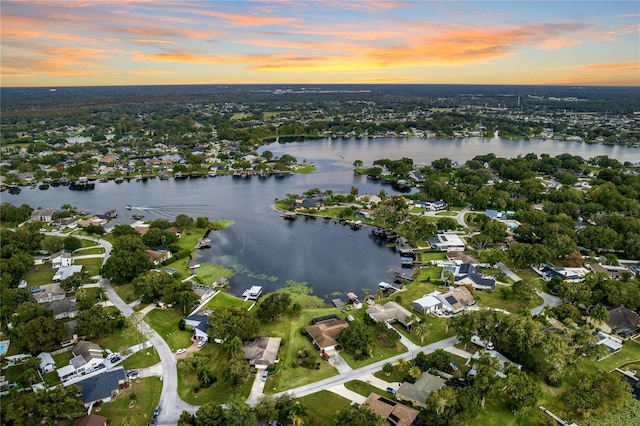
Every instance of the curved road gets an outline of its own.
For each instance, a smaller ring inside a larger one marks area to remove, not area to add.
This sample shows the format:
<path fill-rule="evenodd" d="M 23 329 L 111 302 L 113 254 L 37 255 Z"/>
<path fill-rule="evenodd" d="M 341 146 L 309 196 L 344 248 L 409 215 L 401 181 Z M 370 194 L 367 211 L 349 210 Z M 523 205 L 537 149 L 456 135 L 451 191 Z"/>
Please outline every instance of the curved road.
<path fill-rule="evenodd" d="M 159 425 L 176 425 L 181 413 L 185 410 L 192 413 L 196 412 L 199 406 L 192 405 L 185 402 L 178 396 L 177 389 L 177 372 L 176 361 L 174 355 L 169 347 L 156 331 L 151 328 L 145 321 L 141 320 L 136 322 L 136 326 L 151 343 L 159 355 L 162 367 L 162 372 L 161 379 L 163 383 L 159 404 L 161 408 L 157 423 Z M 100 277 L 100 287 L 104 289 L 109 299 L 122 313 L 125 317 L 129 318 L 134 312 L 132 308 L 116 293 L 108 279 Z M 103 265 L 110 256 L 113 247 L 111 243 L 102 239 L 97 240 L 93 237 L 73 235 L 78 238 L 98 242 L 105 250 Z M 53 235 L 61 235 L 57 233 L 46 233 Z"/>

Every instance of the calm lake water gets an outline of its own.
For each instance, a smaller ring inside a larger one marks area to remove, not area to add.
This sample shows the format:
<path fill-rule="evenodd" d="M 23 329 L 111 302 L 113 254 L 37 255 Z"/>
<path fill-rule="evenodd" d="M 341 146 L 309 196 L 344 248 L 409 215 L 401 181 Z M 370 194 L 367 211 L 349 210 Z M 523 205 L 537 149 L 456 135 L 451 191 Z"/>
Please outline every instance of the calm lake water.
<path fill-rule="evenodd" d="M 35 207 L 59 207 L 65 203 L 99 214 L 115 208 L 120 213 L 117 223 L 131 223 L 130 214 L 124 207 L 129 203 L 145 214 L 145 219 L 172 218 L 181 213 L 195 217 L 206 216 L 213 220 L 230 219 L 236 221 L 234 225 L 222 231 L 212 233 L 213 248 L 203 251 L 199 262 L 211 261 L 233 268 L 236 272 L 230 282 L 230 289 L 236 295 L 253 285 L 261 285 L 266 292 L 282 287 L 288 281 L 307 282 L 318 296 L 328 301 L 334 293 L 345 294 L 350 291 L 360 294 L 364 287 L 374 291 L 380 281 L 393 281 L 393 271 L 400 269 L 400 257 L 394 250 L 379 243 L 371 237 L 370 228 L 355 231 L 332 222 L 298 220 L 294 222 L 284 221 L 271 206 L 274 199 L 293 193 L 300 194 L 310 188 L 331 189 L 335 192 L 348 192 L 352 186 L 358 187 L 360 192 L 376 194 L 383 188 L 389 193 L 396 193 L 391 186 L 352 174 L 353 160 L 360 159 L 366 166 L 376 159 L 410 157 L 417 163 L 428 164 L 435 159 L 448 157 L 461 163 L 477 155 L 492 152 L 501 157 L 513 157 L 531 152 L 557 155 L 566 151 L 588 159 L 598 155 L 607 155 L 622 161 L 640 162 L 640 149 L 550 141 L 510 141 L 499 139 L 440 140 L 436 139 L 328 139 L 282 144 L 276 143 L 263 147 L 278 156 L 285 153 L 317 165 L 316 173 L 277 179 L 235 179 L 230 176 L 197 179 L 115 183 L 96 183 L 95 191 L 70 191 L 67 187 L 51 188 L 45 191 L 25 187 L 18 196 L 2 192 L 2 201 L 18 205 L 25 203 Z"/>

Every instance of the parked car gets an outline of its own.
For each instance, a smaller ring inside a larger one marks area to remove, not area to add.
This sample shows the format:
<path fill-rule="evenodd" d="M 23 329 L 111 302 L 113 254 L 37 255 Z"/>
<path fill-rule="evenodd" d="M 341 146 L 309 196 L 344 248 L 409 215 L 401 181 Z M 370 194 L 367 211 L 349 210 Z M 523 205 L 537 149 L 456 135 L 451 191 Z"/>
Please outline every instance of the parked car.
<path fill-rule="evenodd" d="M 127 372 L 127 377 L 131 379 L 136 378 L 137 378 L 139 374 L 138 370 L 131 370 Z"/>
<path fill-rule="evenodd" d="M 182 354 L 186 352 L 186 349 L 182 348 L 181 348 L 177 350 L 176 353 L 178 355 Z"/>
<path fill-rule="evenodd" d="M 204 340 L 200 340 L 197 345 L 198 348 L 201 348 L 208 342 Z"/>
<path fill-rule="evenodd" d="M 269 426 L 282 426 L 284 425 L 276 420 L 270 420 L 268 423 Z"/>
<path fill-rule="evenodd" d="M 153 417 L 158 417 L 158 416 L 160 412 L 160 406 L 156 406 L 154 410 Z"/>
<path fill-rule="evenodd" d="M 391 387 L 387 387 L 386 390 L 389 393 L 393 395 L 395 395 L 397 392 L 397 390 Z"/>
<path fill-rule="evenodd" d="M 261 378 L 264 383 L 267 379 L 268 375 L 268 371 L 265 370 L 263 374 L 262 373 L 262 378 Z"/>

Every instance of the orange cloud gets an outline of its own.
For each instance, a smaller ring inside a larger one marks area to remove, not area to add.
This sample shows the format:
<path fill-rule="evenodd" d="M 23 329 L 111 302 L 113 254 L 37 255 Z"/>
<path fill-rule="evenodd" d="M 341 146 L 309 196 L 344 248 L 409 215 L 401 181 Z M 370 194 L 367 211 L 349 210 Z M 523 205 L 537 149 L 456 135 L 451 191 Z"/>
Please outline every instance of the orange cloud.
<path fill-rule="evenodd" d="M 200 10 L 189 10 L 189 12 L 198 15 L 209 16 L 221 19 L 230 25 L 236 27 L 270 26 L 301 26 L 301 22 L 298 18 L 288 17 L 262 16 L 256 15 L 235 14 L 231 13 L 207 10 L 202 9 Z"/>
<path fill-rule="evenodd" d="M 137 71 L 132 71 L 128 73 L 131 75 L 158 75 L 171 74 L 175 74 L 175 72 L 173 71 L 159 70 L 141 70 Z"/>

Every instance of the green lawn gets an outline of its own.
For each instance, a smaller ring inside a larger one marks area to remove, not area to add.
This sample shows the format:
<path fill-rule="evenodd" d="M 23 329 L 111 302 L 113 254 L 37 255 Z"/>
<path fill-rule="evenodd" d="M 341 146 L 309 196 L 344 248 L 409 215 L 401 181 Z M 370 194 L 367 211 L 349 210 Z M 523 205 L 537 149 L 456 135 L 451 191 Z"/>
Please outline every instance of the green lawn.
<path fill-rule="evenodd" d="M 444 339 L 453 336 L 454 334 L 453 330 L 449 329 L 447 333 L 447 326 L 446 328 L 447 319 L 434 316 L 435 315 L 427 315 L 425 316 L 418 313 L 415 313 L 421 320 L 429 326 L 429 333 L 425 336 L 423 341 L 414 333 L 409 333 L 403 326 L 396 325 L 395 328 L 414 343 L 420 346 L 424 346 Z"/>
<path fill-rule="evenodd" d="M 241 307 L 247 309 L 254 303 L 251 301 L 245 301 L 242 299 L 224 292 L 225 291 L 221 291 L 215 296 L 207 303 L 206 308 L 214 310 L 220 307 L 227 306 Z"/>
<path fill-rule="evenodd" d="M 172 309 L 154 309 L 145 316 L 145 320 L 166 342 L 172 351 L 190 346 L 192 342 L 191 338 L 193 334 L 192 331 L 183 330 L 179 330 L 178 326 L 179 320 L 185 317 L 179 312 Z"/>
<path fill-rule="evenodd" d="M 446 253 L 441 251 L 421 251 L 420 254 L 420 258 L 423 262 L 427 262 L 433 260 L 446 260 Z"/>
<path fill-rule="evenodd" d="M 84 266 L 83 270 L 89 273 L 89 276 L 99 275 L 102 264 L 103 258 L 90 258 L 88 259 L 77 259 L 72 262 L 76 265 L 82 265 Z"/>
<path fill-rule="evenodd" d="M 370 347 L 370 357 L 361 360 L 357 360 L 354 355 L 345 351 L 341 351 L 341 354 L 344 359 L 352 368 L 356 369 L 387 358 L 407 352 L 407 348 L 398 341 L 395 347 L 389 347 L 383 344 L 379 340 L 375 338 L 375 333 L 371 327 L 374 337 L 373 343 Z M 364 316 L 364 309 L 362 309 L 361 315 Z M 351 314 L 355 316 L 361 312 L 359 312 Z"/>
<path fill-rule="evenodd" d="M 337 412 L 344 408 L 349 407 L 351 401 L 332 392 L 324 390 L 298 399 L 302 405 L 306 408 L 307 413 L 305 417 L 305 424 L 316 426 L 334 426 L 333 418 Z"/>
<path fill-rule="evenodd" d="M 126 369 L 133 369 L 149 367 L 156 364 L 160 362 L 160 358 L 155 349 L 151 348 L 147 348 L 134 354 L 126 359 L 120 364 Z"/>
<path fill-rule="evenodd" d="M 456 211 L 441 211 L 436 213 L 436 216 L 446 216 L 453 217 L 457 216 L 458 212 Z"/>
<path fill-rule="evenodd" d="M 141 343 L 144 339 L 136 329 L 132 325 L 128 325 L 121 330 L 117 330 L 107 336 L 96 339 L 93 340 L 104 349 L 109 349 L 115 352 L 119 351 L 122 349 Z"/>
<path fill-rule="evenodd" d="M 393 369 L 392 373 L 388 376 L 381 370 L 374 373 L 374 376 L 378 378 L 387 382 L 402 382 L 404 378 L 408 373 L 408 368 L 404 368 L 403 370 L 400 370 L 397 365 L 393 364 Z"/>
<path fill-rule="evenodd" d="M 344 383 L 344 386 L 348 389 L 357 393 L 363 396 L 368 397 L 370 393 L 375 393 L 381 395 L 387 396 L 385 392 L 376 387 L 362 381 L 358 380 L 355 380 Z M 390 397 L 392 395 L 387 395 Z"/>
<path fill-rule="evenodd" d="M 86 249 L 82 249 L 78 251 L 75 252 L 74 255 L 79 256 L 89 255 L 96 254 L 104 254 L 104 248 L 100 246 L 96 247 L 91 247 Z"/>
<path fill-rule="evenodd" d="M 134 287 L 132 283 L 126 283 L 128 284 L 116 285 L 112 286 L 116 292 L 120 297 L 122 299 L 128 303 L 132 302 L 138 298 L 135 292 Z"/>
<path fill-rule="evenodd" d="M 111 426 L 127 425 L 132 426 L 143 426 L 148 424 L 152 417 L 155 406 L 159 403 L 162 386 L 162 381 L 156 377 L 149 377 L 151 378 L 137 379 L 131 382 L 132 386 L 128 389 L 122 390 L 114 401 L 107 403 L 103 403 L 97 410 L 95 407 L 93 413 L 107 417 Z M 130 396 L 135 393 L 136 399 L 134 408 L 129 408 Z"/>
<path fill-rule="evenodd" d="M 311 318 L 339 312 L 338 308 L 322 308 L 320 309 L 303 309 L 298 316 L 284 315 L 279 319 L 270 323 L 265 323 L 261 325 L 260 335 L 278 337 L 283 339 L 279 353 L 280 361 L 275 372 L 270 374 L 265 389 L 265 393 L 273 393 L 297 387 L 330 377 L 338 373 L 335 368 L 326 362 L 322 361 L 319 369 L 311 369 L 297 365 L 299 351 L 306 350 L 307 354 L 314 354 L 320 362 L 319 351 L 315 347 L 306 333 L 303 334 L 303 328 L 310 324 Z"/>
<path fill-rule="evenodd" d="M 195 371 L 187 372 L 178 371 L 178 395 L 186 402 L 197 405 L 201 405 L 208 402 L 223 403 L 227 402 L 230 396 L 238 394 L 244 398 L 248 397 L 254 378 L 254 374 L 250 374 L 245 383 L 235 389 L 226 384 L 222 378 L 222 373 L 228 362 L 228 357 L 222 345 L 212 344 L 207 344 L 201 349 L 200 353 L 207 355 L 209 359 L 209 365 L 218 381 L 208 388 L 199 389 L 196 393 L 195 389 L 199 386 Z"/>
<path fill-rule="evenodd" d="M 100 244 L 98 242 L 90 240 L 82 239 L 81 240 L 81 247 L 91 247 L 100 246 Z M 80 251 L 84 253 L 84 250 L 82 250 Z"/>
<path fill-rule="evenodd" d="M 26 273 L 24 278 L 30 286 L 37 286 L 46 284 L 51 283 L 52 279 L 55 274 L 55 270 L 51 268 L 50 264 L 45 264 L 39 265 L 33 267 Z"/>
<path fill-rule="evenodd" d="M 479 306 L 493 308 L 498 308 L 506 310 L 510 312 L 516 312 L 521 306 L 519 302 L 511 298 L 505 300 L 498 291 L 494 292 L 490 291 L 476 291 L 474 294 Z M 542 298 L 536 294 L 532 300 L 524 307 L 528 308 L 532 308 L 543 303 Z"/>

